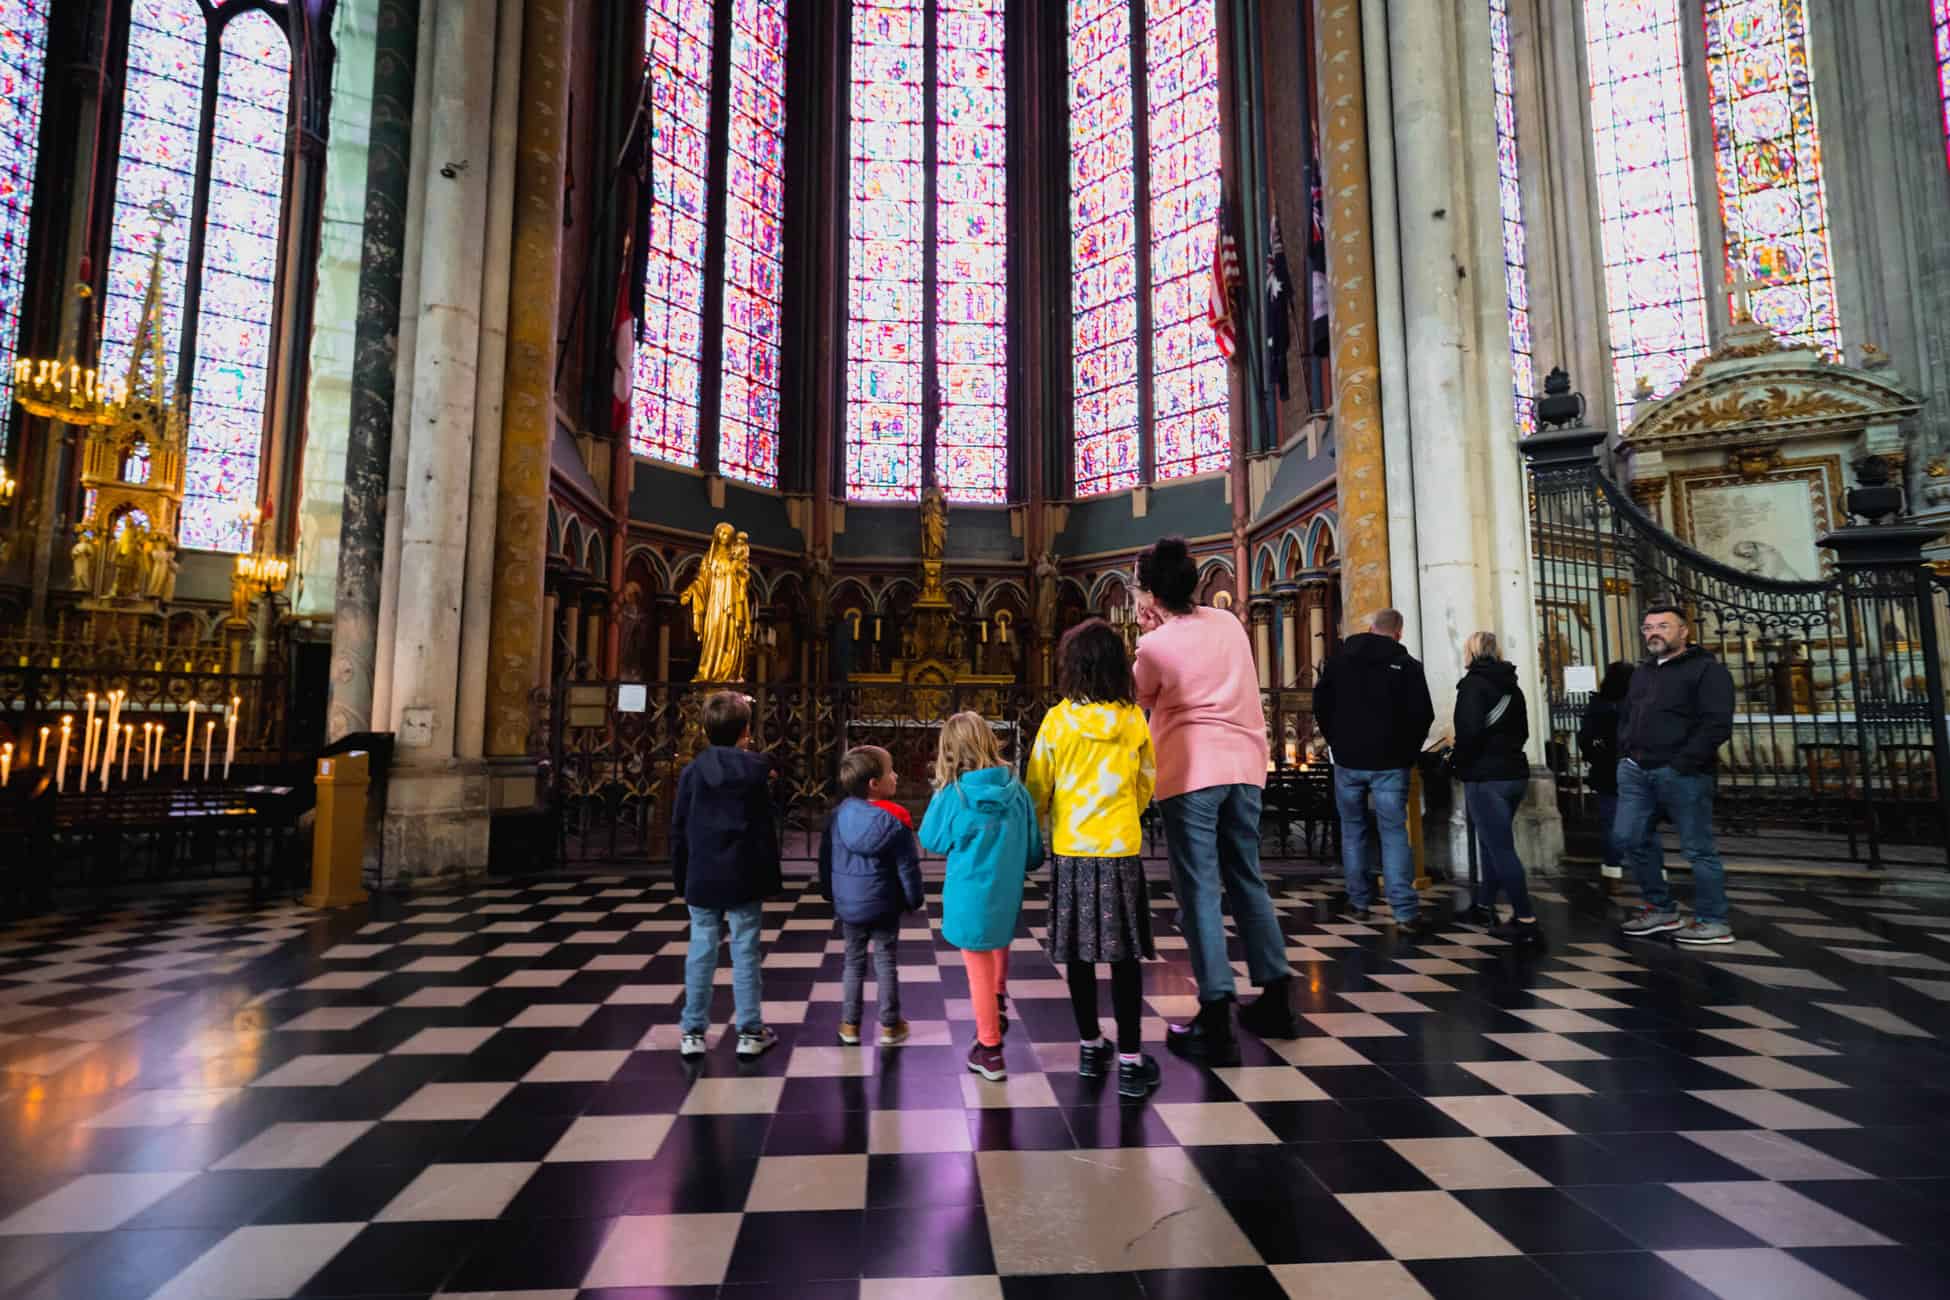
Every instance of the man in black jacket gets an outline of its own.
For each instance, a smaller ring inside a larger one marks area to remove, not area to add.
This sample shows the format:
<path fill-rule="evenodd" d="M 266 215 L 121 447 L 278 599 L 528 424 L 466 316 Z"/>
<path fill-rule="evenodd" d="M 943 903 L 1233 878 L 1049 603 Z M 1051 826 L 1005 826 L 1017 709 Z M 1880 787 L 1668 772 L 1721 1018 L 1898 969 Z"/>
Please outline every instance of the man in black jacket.
<path fill-rule="evenodd" d="M 1369 922 L 1373 895 L 1368 866 L 1367 800 L 1372 795 L 1380 836 L 1380 856 L 1390 906 L 1397 924 L 1422 929 L 1407 827 L 1410 770 L 1425 742 L 1435 714 L 1422 667 L 1400 643 L 1404 623 L 1398 610 L 1384 609 L 1371 617 L 1369 631 L 1349 637 L 1324 666 L 1314 692 L 1315 717 L 1329 745 L 1334 764 L 1336 802 L 1341 824 L 1344 873 L 1349 895 L 1350 919 Z"/>
<path fill-rule="evenodd" d="M 1672 604 L 1654 604 L 1644 612 L 1641 630 L 1649 658 L 1633 675 L 1618 728 L 1618 800 L 1615 829 L 1618 842 L 1626 848 L 1645 903 L 1622 926 L 1629 937 L 1677 930 L 1676 942 L 1691 945 L 1718 945 L 1735 941 L 1727 920 L 1724 868 L 1712 838 L 1712 808 L 1717 750 L 1731 736 L 1734 690 L 1730 673 L 1709 652 L 1689 645 L 1689 630 L 1682 611 Z M 1684 923 L 1665 877 L 1654 826 L 1660 812 L 1675 826 L 1694 873 L 1694 920 Z"/>
<path fill-rule="evenodd" d="M 748 697 L 724 690 L 709 696 L 702 707 L 702 725 L 708 745 L 682 770 L 673 802 L 671 836 L 674 886 L 690 908 L 690 942 L 685 971 L 686 995 L 681 1020 L 680 1054 L 688 1058 L 704 1055 L 714 974 L 724 930 L 729 929 L 739 1058 L 757 1057 L 776 1043 L 776 1033 L 762 1022 L 760 952 L 763 899 L 781 890 L 780 850 L 769 791 L 770 762 L 749 750 L 751 709 Z"/>

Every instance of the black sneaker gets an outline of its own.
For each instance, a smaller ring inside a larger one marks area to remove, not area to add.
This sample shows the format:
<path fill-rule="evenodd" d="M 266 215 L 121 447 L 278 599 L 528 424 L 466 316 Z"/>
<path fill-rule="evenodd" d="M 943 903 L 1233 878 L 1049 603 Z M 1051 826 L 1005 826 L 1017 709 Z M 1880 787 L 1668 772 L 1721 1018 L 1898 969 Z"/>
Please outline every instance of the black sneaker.
<path fill-rule="evenodd" d="M 1404 922 L 1398 922 L 1398 933 L 1401 938 L 1414 942 L 1432 937 L 1440 927 L 1439 921 L 1427 911 L 1419 911 L 1415 916 Z"/>
<path fill-rule="evenodd" d="M 1260 1038 L 1290 1039 L 1298 1036 L 1297 1019 L 1291 1007 L 1289 997 L 1289 979 L 1281 978 L 1268 983 L 1259 997 L 1239 1010 L 1238 1025 Z"/>
<path fill-rule="evenodd" d="M 1476 905 L 1470 908 L 1466 915 L 1466 920 L 1471 924 L 1487 930 L 1501 923 L 1496 910 L 1492 907 Z"/>
<path fill-rule="evenodd" d="M 1369 924 L 1372 920 L 1372 912 L 1370 908 L 1350 906 L 1341 913 L 1342 920 L 1363 924 Z"/>
<path fill-rule="evenodd" d="M 1091 1079 L 1102 1078 L 1108 1073 L 1110 1064 L 1115 1057 L 1114 1047 L 1101 1037 L 1097 1043 L 1089 1046 L 1079 1046 L 1078 1077 Z"/>
<path fill-rule="evenodd" d="M 1541 941 L 1541 933 L 1539 925 L 1536 921 L 1520 922 L 1514 919 L 1491 927 L 1485 932 L 1492 937 L 1516 944 L 1532 944 Z"/>
<path fill-rule="evenodd" d="M 1122 1098 L 1142 1098 L 1158 1087 L 1161 1075 L 1157 1062 L 1148 1055 L 1141 1055 L 1138 1062 L 1118 1061 L 1118 1093 Z"/>
<path fill-rule="evenodd" d="M 1000 1046 L 991 1047 L 983 1045 L 978 1041 L 972 1046 L 967 1059 L 967 1069 L 990 1081 L 999 1081 L 1006 1078 L 1006 1066 L 1003 1052 Z"/>
<path fill-rule="evenodd" d="M 1168 1026 L 1167 1047 L 1175 1055 L 1211 1067 L 1235 1067 L 1241 1064 L 1241 1056 L 1232 1023 L 1230 999 L 1223 1000 L 1202 1005 L 1199 1016 L 1189 1024 Z"/>

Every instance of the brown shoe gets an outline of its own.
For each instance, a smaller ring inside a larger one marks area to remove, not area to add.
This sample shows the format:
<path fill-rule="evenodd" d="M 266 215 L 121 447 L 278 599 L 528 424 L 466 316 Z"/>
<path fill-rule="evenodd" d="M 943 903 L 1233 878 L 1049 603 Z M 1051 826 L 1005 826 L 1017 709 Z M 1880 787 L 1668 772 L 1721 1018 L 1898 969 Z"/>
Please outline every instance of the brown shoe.
<path fill-rule="evenodd" d="M 842 1022 L 838 1030 L 838 1040 L 842 1045 L 851 1046 L 856 1046 L 861 1044 L 860 1027 L 857 1023 Z"/>
<path fill-rule="evenodd" d="M 910 1035 L 911 1027 L 903 1018 L 890 1025 L 882 1025 L 878 1041 L 880 1046 L 895 1046 L 906 1042 Z"/>

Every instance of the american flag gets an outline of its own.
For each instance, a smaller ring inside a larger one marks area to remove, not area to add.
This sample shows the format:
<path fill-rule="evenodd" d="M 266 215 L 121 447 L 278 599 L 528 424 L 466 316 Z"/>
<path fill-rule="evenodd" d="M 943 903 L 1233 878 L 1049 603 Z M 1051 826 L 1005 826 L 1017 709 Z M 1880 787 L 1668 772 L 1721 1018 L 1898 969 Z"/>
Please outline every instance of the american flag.
<path fill-rule="evenodd" d="M 1240 254 L 1229 224 L 1226 203 L 1221 199 L 1215 219 L 1216 226 L 1208 307 L 1208 322 L 1212 329 L 1219 352 L 1230 362 L 1237 351 L 1237 328 L 1233 307 L 1234 297 L 1242 281 Z"/>

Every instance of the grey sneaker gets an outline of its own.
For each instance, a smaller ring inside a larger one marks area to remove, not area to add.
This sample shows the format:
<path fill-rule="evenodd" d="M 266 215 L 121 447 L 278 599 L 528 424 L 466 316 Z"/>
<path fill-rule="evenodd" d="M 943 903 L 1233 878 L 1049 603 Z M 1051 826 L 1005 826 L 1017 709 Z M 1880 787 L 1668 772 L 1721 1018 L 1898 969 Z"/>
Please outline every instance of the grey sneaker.
<path fill-rule="evenodd" d="M 1692 946 L 1730 944 L 1736 941 L 1729 925 L 1723 922 L 1708 922 L 1695 919 L 1692 923 L 1681 928 L 1675 936 L 1675 942 Z"/>
<path fill-rule="evenodd" d="M 1647 906 L 1638 908 L 1628 916 L 1621 928 L 1626 936 L 1641 937 L 1682 928 L 1684 923 L 1677 908 L 1659 909 Z"/>
<path fill-rule="evenodd" d="M 736 1055 L 742 1059 L 750 1059 L 761 1055 L 778 1043 L 778 1038 L 771 1026 L 759 1025 L 745 1028 L 740 1030 L 736 1047 Z"/>
<path fill-rule="evenodd" d="M 705 1034 L 701 1032 L 684 1032 L 680 1037 L 679 1051 L 681 1056 L 688 1059 L 705 1056 L 707 1048 Z"/>

